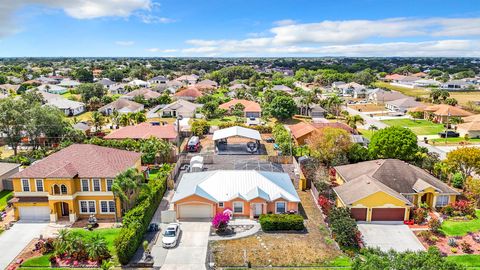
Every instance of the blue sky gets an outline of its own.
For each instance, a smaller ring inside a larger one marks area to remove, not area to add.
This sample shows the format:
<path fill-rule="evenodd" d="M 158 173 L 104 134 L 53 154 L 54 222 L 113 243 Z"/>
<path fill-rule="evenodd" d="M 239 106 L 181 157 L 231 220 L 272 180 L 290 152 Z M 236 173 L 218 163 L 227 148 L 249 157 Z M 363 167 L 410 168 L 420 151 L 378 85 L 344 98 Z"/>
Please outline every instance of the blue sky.
<path fill-rule="evenodd" d="M 480 57 L 480 4 L 478 0 L 439 1 L 435 0 L 398 1 L 382 0 L 315 1 L 297 0 L 226 0 L 220 1 L 174 0 L 0 0 L 0 57 L 31 56 L 215 56 L 470 56 Z"/>

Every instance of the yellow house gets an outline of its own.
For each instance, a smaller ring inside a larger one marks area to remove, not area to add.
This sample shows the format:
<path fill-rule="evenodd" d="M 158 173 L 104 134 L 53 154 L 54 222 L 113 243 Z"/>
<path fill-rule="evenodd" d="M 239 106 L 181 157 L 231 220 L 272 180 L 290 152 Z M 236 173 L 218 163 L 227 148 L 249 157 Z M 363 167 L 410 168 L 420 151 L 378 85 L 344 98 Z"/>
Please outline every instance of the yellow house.
<path fill-rule="evenodd" d="M 337 196 L 336 206 L 347 207 L 351 209 L 352 215 L 357 221 L 404 221 L 410 218 L 411 208 L 425 203 L 432 208 L 440 208 L 456 200 L 456 196 L 460 193 L 420 168 L 397 159 L 382 159 L 335 167 L 337 187 L 333 188 Z"/>
<path fill-rule="evenodd" d="M 121 216 L 121 206 L 119 198 L 115 198 L 111 188 L 115 177 L 120 173 L 130 168 L 140 169 L 141 163 L 141 154 L 133 152 L 86 144 L 74 144 L 53 154 L 12 176 L 14 191 L 13 203 L 15 219 L 19 220 L 56 222 L 60 220 L 66 220 L 73 222 L 80 218 L 94 215 L 100 219 L 111 219 Z"/>

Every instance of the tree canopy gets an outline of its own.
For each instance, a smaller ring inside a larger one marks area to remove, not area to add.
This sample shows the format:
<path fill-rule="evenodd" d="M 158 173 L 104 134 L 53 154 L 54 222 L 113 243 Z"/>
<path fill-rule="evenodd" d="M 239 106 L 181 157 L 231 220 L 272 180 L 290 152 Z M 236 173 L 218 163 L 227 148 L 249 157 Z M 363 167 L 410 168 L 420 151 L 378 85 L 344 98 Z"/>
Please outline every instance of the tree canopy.
<path fill-rule="evenodd" d="M 387 127 L 389 128 L 382 129 L 378 131 L 373 135 L 370 143 L 368 148 L 371 156 L 375 158 L 387 158 L 400 159 L 406 161 L 410 161 L 415 159 L 415 156 L 419 149 L 417 142 L 417 137 L 410 129 L 401 127 Z"/>

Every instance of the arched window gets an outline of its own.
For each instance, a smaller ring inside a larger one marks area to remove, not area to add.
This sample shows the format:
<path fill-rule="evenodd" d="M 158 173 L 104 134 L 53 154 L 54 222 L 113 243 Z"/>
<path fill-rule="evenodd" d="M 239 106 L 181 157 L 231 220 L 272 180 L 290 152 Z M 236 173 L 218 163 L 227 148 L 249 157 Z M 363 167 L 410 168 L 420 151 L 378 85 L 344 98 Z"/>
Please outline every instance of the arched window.
<path fill-rule="evenodd" d="M 52 187 L 52 191 L 54 195 L 58 195 L 61 194 L 59 186 L 56 184 L 55 183 Z"/>
<path fill-rule="evenodd" d="M 63 194 L 67 194 L 68 192 L 67 193 L 67 189 L 66 185 L 62 184 L 61 187 L 61 193 Z"/>

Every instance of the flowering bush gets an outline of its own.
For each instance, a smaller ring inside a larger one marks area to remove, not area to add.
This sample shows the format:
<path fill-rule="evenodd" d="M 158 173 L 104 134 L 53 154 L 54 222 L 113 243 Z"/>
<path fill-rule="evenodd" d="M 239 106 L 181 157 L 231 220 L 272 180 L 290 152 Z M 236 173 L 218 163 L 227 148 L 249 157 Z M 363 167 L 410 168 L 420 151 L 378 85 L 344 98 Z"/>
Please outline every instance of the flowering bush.
<path fill-rule="evenodd" d="M 433 218 L 429 220 L 428 225 L 430 229 L 433 233 L 435 233 L 439 232 L 439 230 L 441 226 L 441 222 L 440 220 L 436 218 Z"/>
<path fill-rule="evenodd" d="M 324 214 L 328 216 L 329 213 L 332 206 L 330 200 L 324 196 L 322 195 L 320 195 L 318 199 L 318 203 L 320 206 Z"/>
<path fill-rule="evenodd" d="M 418 208 L 414 210 L 413 215 L 414 220 L 416 224 L 420 224 L 424 222 L 428 214 L 427 210 L 423 208 Z"/>
<path fill-rule="evenodd" d="M 451 217 L 460 216 L 470 216 L 475 217 L 475 208 L 474 204 L 469 201 L 465 200 L 460 200 L 453 203 L 451 203 L 446 206 L 442 209 L 442 213 L 446 215 Z"/>
<path fill-rule="evenodd" d="M 221 213 L 217 213 L 213 219 L 212 222 L 212 227 L 213 227 L 218 231 L 224 231 L 227 227 L 230 220 L 230 215 L 227 213 L 223 212 Z"/>

